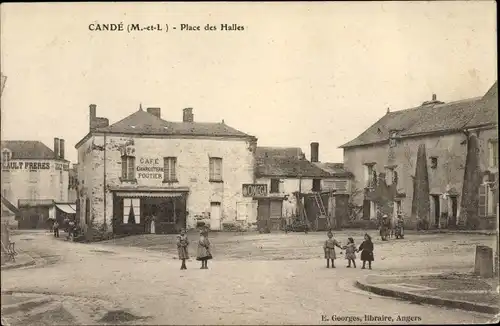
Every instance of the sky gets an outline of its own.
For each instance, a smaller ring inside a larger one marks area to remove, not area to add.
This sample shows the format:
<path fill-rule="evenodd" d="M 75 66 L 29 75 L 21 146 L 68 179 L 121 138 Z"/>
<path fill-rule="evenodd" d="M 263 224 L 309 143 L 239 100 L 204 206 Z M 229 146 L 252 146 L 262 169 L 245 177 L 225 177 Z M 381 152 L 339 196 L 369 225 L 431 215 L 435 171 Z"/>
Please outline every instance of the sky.
<path fill-rule="evenodd" d="M 97 104 L 97 116 L 106 117 L 113 123 L 136 111 L 141 103 L 143 107 L 160 107 L 163 120 L 182 121 L 182 108 L 192 107 L 196 122 L 221 122 L 257 137 L 259 146 L 280 146 L 301 147 L 309 159 L 311 142 L 319 142 L 319 159 L 324 162 L 342 162 L 342 151 L 338 147 L 357 136 L 386 113 L 388 107 L 392 111 L 417 106 L 437 94 L 438 99 L 447 102 L 483 95 L 497 79 L 496 47 L 496 7 L 493 1 L 469 2 L 370 2 L 168 3 L 92 3 L 1 4 L 1 71 L 8 78 L 1 99 L 1 140 L 40 140 L 52 149 L 54 137 L 66 139 L 66 158 L 77 163 L 77 153 L 74 145 L 88 133 L 89 104 Z M 89 24 L 132 24 L 169 26 L 169 31 L 115 32 L 89 30 Z M 237 24 L 244 27 L 243 31 L 203 31 L 205 24 Z M 180 24 L 200 25 L 202 31 L 180 31 Z"/>

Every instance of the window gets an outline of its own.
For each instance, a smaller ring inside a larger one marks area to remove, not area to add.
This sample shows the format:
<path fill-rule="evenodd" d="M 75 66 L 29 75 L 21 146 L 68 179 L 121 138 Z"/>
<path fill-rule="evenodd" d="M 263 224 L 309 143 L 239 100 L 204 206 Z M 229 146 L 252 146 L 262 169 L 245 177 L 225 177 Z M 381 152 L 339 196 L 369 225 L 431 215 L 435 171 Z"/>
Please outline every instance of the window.
<path fill-rule="evenodd" d="M 2 153 L 2 163 L 5 164 L 9 162 L 11 157 L 11 152 L 8 150 L 4 150 Z"/>
<path fill-rule="evenodd" d="M 431 167 L 432 169 L 436 169 L 438 165 L 438 158 L 436 157 L 431 157 Z"/>
<path fill-rule="evenodd" d="M 218 158 L 212 157 L 209 162 L 209 180 L 212 181 L 218 182 L 222 181 L 222 158 Z"/>
<path fill-rule="evenodd" d="M 33 200 L 37 199 L 38 197 L 38 190 L 36 186 L 35 187 L 31 187 L 29 190 L 30 194 L 30 199 Z"/>
<path fill-rule="evenodd" d="M 279 179 L 271 179 L 271 182 L 270 193 L 279 193 L 279 189 L 280 181 Z"/>
<path fill-rule="evenodd" d="M 396 141 L 397 133 L 398 132 L 392 132 L 390 133 L 389 146 L 391 147 L 395 147 L 397 143 Z"/>
<path fill-rule="evenodd" d="M 321 179 L 313 179 L 312 187 L 312 191 L 321 191 Z"/>
<path fill-rule="evenodd" d="M 392 168 L 386 168 L 386 183 L 387 185 L 391 185 L 393 182 L 393 177 L 394 169 Z"/>
<path fill-rule="evenodd" d="M 374 187 L 376 183 L 377 174 L 373 164 L 366 164 L 365 167 L 365 179 L 366 183 L 365 186 L 368 187 Z"/>
<path fill-rule="evenodd" d="M 29 173 L 29 182 L 32 183 L 36 183 L 38 181 L 38 177 L 39 177 L 38 171 L 34 170 L 31 170 L 27 173 Z"/>
<path fill-rule="evenodd" d="M 2 184 L 7 184 L 11 182 L 11 176 L 10 172 L 6 171 L 5 171 L 1 174 Z"/>
<path fill-rule="evenodd" d="M 397 186 L 398 182 L 398 174 L 395 168 L 393 167 L 389 167 L 391 168 L 386 168 L 386 181 L 387 185 L 391 185 L 393 184 Z"/>
<path fill-rule="evenodd" d="M 488 144 L 489 148 L 489 167 L 492 168 L 498 168 L 498 141 L 496 140 L 490 140 Z"/>
<path fill-rule="evenodd" d="M 175 182 L 177 181 L 176 172 L 176 164 L 177 160 L 176 157 L 168 157 L 164 158 L 164 181 L 171 182 Z"/>
<path fill-rule="evenodd" d="M 134 180 L 135 178 L 135 157 L 131 156 L 122 156 L 122 180 Z"/>
<path fill-rule="evenodd" d="M 124 198 L 123 201 L 123 212 L 124 214 L 123 219 L 123 223 L 126 224 L 140 224 L 141 220 L 140 209 L 140 199 L 136 198 Z"/>
<path fill-rule="evenodd" d="M 479 216 L 484 217 L 491 216 L 495 215 L 496 207 L 498 204 L 498 198 L 495 194 L 494 184 L 490 183 L 485 183 L 480 186 L 479 191 Z"/>

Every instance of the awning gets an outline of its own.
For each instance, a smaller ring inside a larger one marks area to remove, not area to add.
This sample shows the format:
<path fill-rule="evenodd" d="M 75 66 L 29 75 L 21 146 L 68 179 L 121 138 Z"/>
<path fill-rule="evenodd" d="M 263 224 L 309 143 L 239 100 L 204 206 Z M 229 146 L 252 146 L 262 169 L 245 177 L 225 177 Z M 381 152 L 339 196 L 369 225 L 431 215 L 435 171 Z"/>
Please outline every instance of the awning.
<path fill-rule="evenodd" d="M 76 214 L 76 206 L 74 210 L 72 207 L 72 205 L 68 204 L 56 204 L 56 206 L 57 208 L 65 213 L 70 214 Z"/>
<path fill-rule="evenodd" d="M 180 192 L 118 192 L 116 193 L 117 197 L 138 198 L 154 197 L 155 198 L 166 198 L 164 197 L 171 198 L 181 197 L 186 193 Z"/>

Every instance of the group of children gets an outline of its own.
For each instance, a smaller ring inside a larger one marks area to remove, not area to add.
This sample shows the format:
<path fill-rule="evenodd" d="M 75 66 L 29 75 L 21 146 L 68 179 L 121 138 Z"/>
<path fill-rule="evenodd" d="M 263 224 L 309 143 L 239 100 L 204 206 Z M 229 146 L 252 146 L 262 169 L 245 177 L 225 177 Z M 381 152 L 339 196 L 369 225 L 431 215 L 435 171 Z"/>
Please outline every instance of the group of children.
<path fill-rule="evenodd" d="M 335 246 L 345 251 L 345 257 L 348 261 L 348 268 L 350 268 L 352 263 L 353 267 L 356 268 L 356 252 L 361 252 L 361 259 L 363 263 L 362 269 L 365 269 L 366 262 L 368 262 L 368 268 L 371 269 L 374 258 L 373 252 L 374 250 L 374 246 L 370 236 L 365 234 L 363 243 L 357 248 L 352 237 L 349 237 L 347 245 L 341 246 L 337 240 L 333 239 L 333 234 L 330 230 L 327 234 L 328 238 L 325 242 L 323 247 L 326 261 L 327 259 L 327 268 L 330 268 L 330 260 L 331 262 L 331 268 L 335 268 L 334 260 L 336 259 Z M 212 259 L 211 244 L 208 238 L 208 229 L 204 229 L 200 231 L 200 238 L 198 242 L 197 252 L 197 256 L 196 260 L 201 261 L 201 269 L 208 269 L 208 260 Z M 180 234 L 177 238 L 177 246 L 179 259 L 181 260 L 181 270 L 187 270 L 186 262 L 189 258 L 188 250 L 189 242 L 185 229 L 182 229 Z"/>
<path fill-rule="evenodd" d="M 208 238 L 208 231 L 205 229 L 200 231 L 200 238 L 198 242 L 197 255 L 197 259 L 202 264 L 200 269 L 208 269 L 208 260 L 212 259 L 211 248 L 211 244 Z M 177 238 L 177 246 L 179 258 L 182 261 L 180 270 L 186 270 L 186 260 L 189 259 L 188 249 L 189 241 L 185 229 L 182 229 L 180 234 Z"/>
<path fill-rule="evenodd" d="M 374 260 L 373 252 L 374 248 L 371 238 L 368 234 L 365 234 L 363 243 L 357 248 L 352 237 L 348 237 L 348 242 L 345 246 L 341 246 L 339 242 L 333 238 L 333 234 L 330 230 L 327 234 L 328 238 L 325 242 L 323 248 L 324 248 L 325 258 L 327 261 L 327 268 L 330 268 L 330 259 L 331 261 L 331 268 L 335 268 L 334 261 L 336 258 L 335 246 L 345 251 L 345 257 L 348 261 L 348 265 L 347 268 L 350 268 L 352 263 L 354 268 L 356 268 L 356 252 L 361 251 L 361 259 L 363 263 L 362 269 L 365 269 L 366 262 L 368 262 L 369 269 L 371 269 L 371 265 Z"/>

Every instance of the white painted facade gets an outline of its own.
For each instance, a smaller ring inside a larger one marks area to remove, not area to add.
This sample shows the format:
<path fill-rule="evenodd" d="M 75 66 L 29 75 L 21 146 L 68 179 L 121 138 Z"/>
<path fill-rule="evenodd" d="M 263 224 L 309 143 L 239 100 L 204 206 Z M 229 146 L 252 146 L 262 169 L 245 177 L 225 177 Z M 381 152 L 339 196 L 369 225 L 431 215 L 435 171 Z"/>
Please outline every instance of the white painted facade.
<path fill-rule="evenodd" d="M 242 184 L 254 184 L 254 168 L 255 160 L 250 140 L 242 138 L 167 136 L 116 135 L 93 133 L 78 149 L 78 168 L 80 211 L 80 223 L 85 229 L 86 222 L 85 199 L 90 198 L 90 213 L 96 224 L 106 224 L 108 229 L 112 231 L 113 203 L 112 189 L 126 186 L 139 189 L 158 188 L 172 189 L 177 188 L 184 188 L 188 190 L 186 228 L 194 228 L 198 220 L 213 217 L 210 221 L 211 229 L 220 229 L 223 223 L 229 221 L 237 221 L 242 224 L 256 222 L 256 206 L 252 199 L 242 196 Z M 135 159 L 135 174 L 136 182 L 122 181 L 122 153 L 125 148 L 133 151 Z M 164 182 L 163 161 L 167 157 L 176 157 L 176 182 Z M 222 159 L 222 181 L 216 182 L 209 180 L 210 157 Z M 158 171 L 153 173 L 141 171 L 145 167 L 152 167 Z M 220 213 L 220 219 L 215 218 Z"/>

